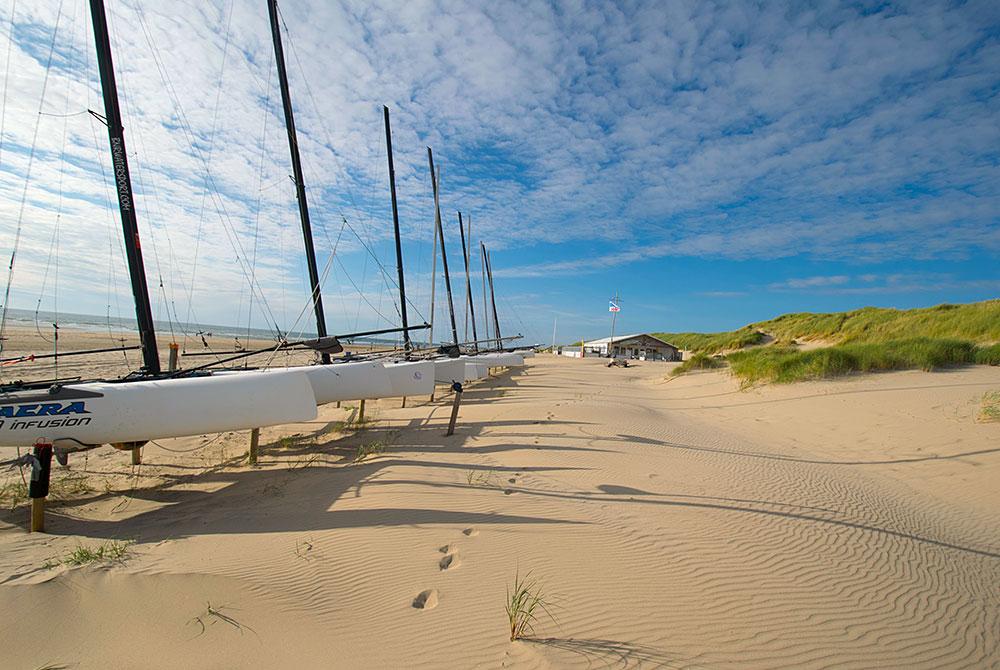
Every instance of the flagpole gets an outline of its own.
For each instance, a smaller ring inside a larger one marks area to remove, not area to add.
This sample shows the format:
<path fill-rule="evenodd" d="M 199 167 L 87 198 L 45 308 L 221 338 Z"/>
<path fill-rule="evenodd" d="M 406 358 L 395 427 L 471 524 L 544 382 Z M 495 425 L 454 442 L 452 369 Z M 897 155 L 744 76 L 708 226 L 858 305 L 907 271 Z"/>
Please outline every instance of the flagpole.
<path fill-rule="evenodd" d="M 620 309 L 618 304 L 620 300 L 620 298 L 616 290 L 616 294 L 612 302 L 613 306 L 612 313 L 612 318 L 611 333 L 608 348 L 608 357 L 613 359 L 613 352 L 612 350 L 613 346 L 615 325 L 617 313 Z"/>

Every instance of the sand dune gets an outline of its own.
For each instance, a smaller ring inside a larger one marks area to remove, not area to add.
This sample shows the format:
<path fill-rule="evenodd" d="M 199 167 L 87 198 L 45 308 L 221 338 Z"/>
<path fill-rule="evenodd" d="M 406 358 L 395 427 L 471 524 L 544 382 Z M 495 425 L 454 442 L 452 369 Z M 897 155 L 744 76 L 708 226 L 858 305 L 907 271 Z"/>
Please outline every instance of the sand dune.
<path fill-rule="evenodd" d="M 92 489 L 53 509 L 47 535 L 24 534 L 24 507 L 0 517 L 0 605 L 19 626 L 5 626 L 0 652 L 2 667 L 244 667 L 594 667 L 1000 667 L 1000 532 L 1000 425 L 975 423 L 976 402 L 986 390 L 1000 388 L 1000 368 L 975 368 L 942 373 L 910 372 L 740 392 L 724 372 L 699 373 L 665 382 L 666 365 L 609 370 L 598 361 L 537 356 L 524 369 L 469 386 L 456 436 L 443 437 L 451 399 L 371 402 L 376 421 L 360 431 L 342 424 L 351 410 L 327 406 L 315 423 L 264 430 L 265 454 L 258 469 L 240 465 L 246 435 L 171 440 L 145 447 L 144 464 L 133 472 L 123 455 L 106 448 L 70 462 Z M 555 622 L 543 617 L 532 641 L 507 641 L 504 592 L 516 572 L 532 571 L 554 602 Z M 43 565 L 78 546 L 126 538 L 136 540 L 127 562 L 74 568 Z M 359 444 L 384 445 L 383 454 L 354 463 Z"/>

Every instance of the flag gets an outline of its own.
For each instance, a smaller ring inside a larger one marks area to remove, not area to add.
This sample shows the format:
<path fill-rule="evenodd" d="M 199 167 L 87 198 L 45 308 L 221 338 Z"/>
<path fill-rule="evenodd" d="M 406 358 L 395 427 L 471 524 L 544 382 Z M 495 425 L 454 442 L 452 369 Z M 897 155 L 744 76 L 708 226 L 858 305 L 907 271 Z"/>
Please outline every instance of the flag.
<path fill-rule="evenodd" d="M 620 311 L 620 307 L 613 301 L 609 301 L 609 312 L 611 312 L 616 313 Z"/>

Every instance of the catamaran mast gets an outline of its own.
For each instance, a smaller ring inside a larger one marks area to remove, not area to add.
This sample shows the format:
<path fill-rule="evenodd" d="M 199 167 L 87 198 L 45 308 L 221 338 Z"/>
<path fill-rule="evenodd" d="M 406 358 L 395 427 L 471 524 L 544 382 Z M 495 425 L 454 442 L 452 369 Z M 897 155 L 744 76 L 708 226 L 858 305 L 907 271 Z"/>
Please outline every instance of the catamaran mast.
<path fill-rule="evenodd" d="M 484 243 L 480 241 L 481 273 L 483 288 L 482 292 L 484 305 L 483 313 L 485 329 L 485 339 L 490 341 L 490 330 L 487 285 L 486 260 L 486 253 Z"/>
<path fill-rule="evenodd" d="M 432 180 L 433 191 L 435 206 L 435 220 L 437 235 L 441 243 L 441 252 L 443 271 L 444 271 L 450 316 L 450 320 L 453 336 L 453 341 L 456 346 L 459 342 L 457 335 L 457 328 L 452 297 L 450 278 L 447 261 L 445 241 L 441 219 L 439 203 L 439 194 L 437 178 L 434 168 L 432 149 L 428 147 L 428 156 L 429 164 Z"/>
<path fill-rule="evenodd" d="M 105 110 L 104 120 L 107 125 L 123 231 L 127 259 L 143 358 L 143 370 L 149 374 L 159 374 L 160 364 L 141 249 L 121 118 L 107 22 L 103 0 L 90 0 L 91 13 Z"/>
<path fill-rule="evenodd" d="M 501 341 L 502 337 L 499 325 L 498 315 L 496 305 L 493 280 L 490 257 L 483 245 L 483 253 L 485 258 L 486 270 L 488 281 L 492 306 L 494 326 L 494 333 L 498 350 L 502 347 Z"/>
<path fill-rule="evenodd" d="M 400 314 L 402 322 L 404 343 L 404 350 L 407 354 L 413 349 L 408 329 L 407 312 L 401 244 L 393 157 L 389 110 L 388 106 L 383 106 L 385 131 L 386 135 L 389 176 L 394 230 L 400 300 Z"/>
<path fill-rule="evenodd" d="M 478 336 L 476 330 L 475 318 L 471 288 L 471 283 L 468 250 L 466 244 L 466 238 L 463 224 L 462 213 L 458 212 L 459 225 L 460 229 L 467 288 L 466 311 L 467 318 L 471 309 L 474 350 L 478 353 Z M 471 216 L 470 218 L 470 234 L 471 232 Z"/>
<path fill-rule="evenodd" d="M 317 337 L 325 338 L 327 333 L 309 214 L 293 115 L 280 31 L 277 5 L 276 0 L 268 0 L 269 13 L 273 44 L 275 53 L 287 133 L 302 229 L 313 302 L 317 325 Z M 323 352 L 321 358 L 323 363 L 330 363 L 331 359 L 329 353 Z"/>

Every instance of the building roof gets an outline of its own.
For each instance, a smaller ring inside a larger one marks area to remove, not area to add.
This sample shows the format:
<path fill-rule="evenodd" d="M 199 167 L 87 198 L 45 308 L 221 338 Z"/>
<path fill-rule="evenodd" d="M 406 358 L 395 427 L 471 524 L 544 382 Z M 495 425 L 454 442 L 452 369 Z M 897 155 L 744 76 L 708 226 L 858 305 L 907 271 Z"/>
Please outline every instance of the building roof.
<path fill-rule="evenodd" d="M 623 335 L 614 337 L 614 342 L 619 343 L 628 340 L 645 336 L 650 337 L 664 344 L 677 348 L 677 347 L 649 333 L 638 333 L 640 334 Z M 609 344 L 612 338 L 608 337 L 584 342 L 584 346 L 591 347 L 601 347 Z"/>

